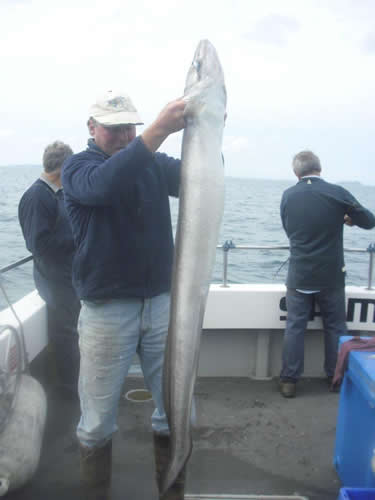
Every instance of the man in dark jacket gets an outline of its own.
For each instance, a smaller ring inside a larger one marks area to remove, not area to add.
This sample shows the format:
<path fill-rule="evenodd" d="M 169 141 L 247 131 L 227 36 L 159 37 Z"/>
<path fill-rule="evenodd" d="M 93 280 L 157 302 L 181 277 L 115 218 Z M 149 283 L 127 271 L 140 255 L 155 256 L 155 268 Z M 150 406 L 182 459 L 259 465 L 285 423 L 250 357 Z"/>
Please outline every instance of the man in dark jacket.
<path fill-rule="evenodd" d="M 122 93 L 108 92 L 91 107 L 88 125 L 91 138 L 85 151 L 73 156 L 65 163 L 62 176 L 67 210 L 71 221 L 76 247 L 73 268 L 73 283 L 83 303 L 79 321 L 81 364 L 79 386 L 82 414 L 77 430 L 81 456 L 81 480 L 87 498 L 108 499 L 110 492 L 112 434 L 116 431 L 117 408 L 124 381 L 135 354 L 139 355 L 146 385 L 152 393 L 156 408 L 152 416 L 157 474 L 158 478 L 168 458 L 169 430 L 162 399 L 162 371 L 169 316 L 169 307 L 173 252 L 173 240 L 169 202 L 169 196 L 178 196 L 180 177 L 180 161 L 156 151 L 168 135 L 184 127 L 184 100 L 170 102 L 141 136 L 136 137 L 136 125 L 143 124 L 129 97 Z M 163 498 L 167 500 L 181 500 L 184 494 L 184 475 L 183 473 Z"/>
<path fill-rule="evenodd" d="M 65 209 L 60 175 L 63 162 L 74 153 L 69 146 L 59 140 L 46 147 L 43 157 L 43 164 L 44 170 L 41 175 L 23 195 L 19 204 L 19 220 L 27 248 L 33 255 L 33 269 L 35 285 L 41 297 L 45 300 L 47 308 L 49 347 L 57 366 L 57 374 L 59 379 L 58 388 L 67 396 L 77 395 L 77 390 L 79 367 L 79 357 L 77 324 L 80 307 L 80 303 L 72 284 L 72 264 L 74 249 L 73 235 L 68 217 Z"/>
<path fill-rule="evenodd" d="M 303 372 L 304 364 L 304 335 L 314 299 L 318 303 L 322 316 L 325 338 L 325 362 L 324 367 L 329 383 L 332 379 L 336 365 L 339 335 L 346 335 L 345 292 L 345 268 L 343 246 L 343 225 L 355 225 L 368 230 L 375 226 L 375 216 L 366 209 L 343 187 L 326 182 L 320 177 L 321 169 L 319 158 L 310 151 L 303 151 L 293 158 L 293 169 L 300 182 L 283 193 L 280 207 L 282 223 L 290 242 L 290 259 L 286 285 L 287 320 L 283 346 L 282 367 L 280 378 L 280 389 L 283 397 L 294 397 L 296 393 L 296 383 Z"/>

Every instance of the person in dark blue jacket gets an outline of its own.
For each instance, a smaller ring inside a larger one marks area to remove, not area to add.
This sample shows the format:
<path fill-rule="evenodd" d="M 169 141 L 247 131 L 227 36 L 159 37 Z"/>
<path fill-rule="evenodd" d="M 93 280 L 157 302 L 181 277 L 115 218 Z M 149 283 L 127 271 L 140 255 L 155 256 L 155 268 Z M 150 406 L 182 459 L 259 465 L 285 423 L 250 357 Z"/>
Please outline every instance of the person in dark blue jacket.
<path fill-rule="evenodd" d="M 61 180 L 61 168 L 64 161 L 74 153 L 69 146 L 60 141 L 56 141 L 46 147 L 43 157 L 43 164 L 44 170 L 41 175 L 23 195 L 19 203 L 18 214 L 27 249 L 33 254 L 33 271 L 36 288 L 47 305 L 48 331 L 49 348 L 56 363 L 58 379 L 58 389 L 67 396 L 77 395 L 77 391 L 79 367 L 79 357 L 77 324 L 80 308 L 80 303 L 72 284 L 72 264 L 74 249 L 73 237 L 71 227 L 65 208 Z"/>
<path fill-rule="evenodd" d="M 280 207 L 282 223 L 290 242 L 290 258 L 286 286 L 287 320 L 284 339 L 280 380 L 280 389 L 283 397 L 294 397 L 296 393 L 296 383 L 303 372 L 304 364 L 304 334 L 315 299 L 319 305 L 323 322 L 325 338 L 325 362 L 324 367 L 328 382 L 332 381 L 336 365 L 339 335 L 346 335 L 345 290 L 345 269 L 343 245 L 343 230 L 344 224 L 351 226 L 355 225 L 368 230 L 375 226 L 375 216 L 359 203 L 350 192 L 340 186 L 326 182 L 320 177 L 321 167 L 319 158 L 310 151 L 302 151 L 293 158 L 293 169 L 300 182 L 283 193 Z"/>
<path fill-rule="evenodd" d="M 122 93 L 108 92 L 91 107 L 88 126 L 91 137 L 86 150 L 69 158 L 65 163 L 62 176 L 67 210 L 71 221 L 76 248 L 73 265 L 73 283 L 82 303 L 79 324 L 81 363 L 79 386 L 82 415 L 77 429 L 81 458 L 81 482 L 87 498 L 108 499 L 110 490 L 112 434 L 117 430 L 116 420 L 118 404 L 124 381 L 135 354 L 139 356 L 147 388 L 151 391 L 156 408 L 152 416 L 157 474 L 158 479 L 168 457 L 169 430 L 162 397 L 162 371 L 169 316 L 169 308 L 173 253 L 173 238 L 169 202 L 169 196 L 178 196 L 180 179 L 180 161 L 156 151 L 170 134 L 183 128 L 185 102 L 181 99 L 169 103 L 142 135 L 136 137 L 136 125 L 143 124 L 129 97 Z M 184 493 L 184 472 L 163 498 L 170 500 L 182 500 Z"/>

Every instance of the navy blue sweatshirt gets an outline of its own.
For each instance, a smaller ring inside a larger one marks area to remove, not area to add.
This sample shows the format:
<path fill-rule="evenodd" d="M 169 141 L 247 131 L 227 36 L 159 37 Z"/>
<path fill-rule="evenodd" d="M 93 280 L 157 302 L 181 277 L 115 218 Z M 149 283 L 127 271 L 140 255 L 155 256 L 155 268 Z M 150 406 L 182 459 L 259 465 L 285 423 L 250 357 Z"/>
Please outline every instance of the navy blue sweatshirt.
<path fill-rule="evenodd" d="M 36 286 L 43 299 L 50 304 L 54 303 L 57 295 L 74 295 L 72 285 L 72 264 L 74 249 L 72 230 L 65 208 L 62 189 L 55 192 L 43 179 L 37 179 L 23 195 L 19 203 L 18 212 L 19 220 L 27 248 L 34 256 L 34 277 Z"/>
<path fill-rule="evenodd" d="M 373 214 L 359 203 L 350 192 L 338 185 L 329 183 L 318 177 L 304 177 L 296 185 L 289 188 L 283 193 L 280 207 L 282 223 L 290 242 L 290 259 L 286 287 L 299 289 L 316 290 L 345 286 L 345 268 L 343 246 L 343 230 L 345 213 L 351 217 L 353 224 L 365 229 L 372 229 L 375 225 L 375 218 Z"/>
<path fill-rule="evenodd" d="M 141 138 L 137 137 L 125 148 L 110 157 L 98 148 L 93 140 L 89 140 L 87 150 L 70 157 L 63 166 L 62 178 L 66 207 L 71 222 L 76 249 L 73 265 L 73 283 L 80 298 L 90 300 L 130 297 L 151 297 L 170 290 L 173 255 L 173 238 L 169 202 L 169 195 L 178 196 L 180 177 L 180 161 L 161 153 L 151 153 L 144 144 Z"/>

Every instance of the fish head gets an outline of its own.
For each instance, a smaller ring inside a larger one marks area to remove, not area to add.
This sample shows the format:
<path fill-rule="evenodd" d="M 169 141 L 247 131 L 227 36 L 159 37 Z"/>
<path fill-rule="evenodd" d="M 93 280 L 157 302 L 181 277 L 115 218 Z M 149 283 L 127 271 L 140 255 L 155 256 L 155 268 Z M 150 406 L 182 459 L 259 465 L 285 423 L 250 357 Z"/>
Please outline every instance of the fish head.
<path fill-rule="evenodd" d="M 220 100 L 225 111 L 226 101 L 226 93 L 224 81 L 224 75 L 222 67 L 215 48 L 209 40 L 201 40 L 195 52 L 193 60 L 187 75 L 184 93 L 184 98 L 187 102 L 200 100 L 207 102 L 210 94 L 215 93 L 217 103 L 217 94 L 220 93 Z M 189 112 L 189 104 L 188 109 Z"/>
<path fill-rule="evenodd" d="M 224 76 L 223 72 L 215 47 L 207 40 L 201 40 L 199 43 L 194 55 L 192 63 L 186 79 L 186 83 L 185 90 L 186 90 L 200 82 L 210 80 L 224 83 Z"/>

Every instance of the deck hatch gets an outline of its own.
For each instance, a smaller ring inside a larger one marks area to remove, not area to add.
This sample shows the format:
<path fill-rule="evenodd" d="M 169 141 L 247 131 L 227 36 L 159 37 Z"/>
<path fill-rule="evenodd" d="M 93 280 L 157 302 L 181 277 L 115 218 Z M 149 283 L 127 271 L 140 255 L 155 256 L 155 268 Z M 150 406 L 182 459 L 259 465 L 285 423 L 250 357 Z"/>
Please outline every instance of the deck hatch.
<path fill-rule="evenodd" d="M 149 390 L 143 389 L 135 389 L 129 391 L 125 394 L 125 398 L 128 400 L 132 402 L 144 402 L 151 401 L 152 399 L 152 395 Z"/>

